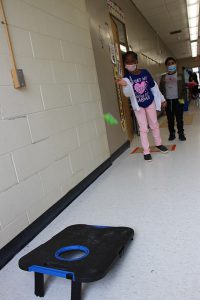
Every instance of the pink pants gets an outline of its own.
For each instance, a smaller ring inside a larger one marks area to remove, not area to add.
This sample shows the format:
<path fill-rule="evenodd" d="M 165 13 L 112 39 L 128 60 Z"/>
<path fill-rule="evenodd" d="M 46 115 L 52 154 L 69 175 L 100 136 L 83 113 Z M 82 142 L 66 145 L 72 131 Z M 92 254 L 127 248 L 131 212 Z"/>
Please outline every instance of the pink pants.
<path fill-rule="evenodd" d="M 157 114 L 156 109 L 154 101 L 151 105 L 146 108 L 142 108 L 141 106 L 139 111 L 134 111 L 137 120 L 139 125 L 139 129 L 140 133 L 141 143 L 144 150 L 144 154 L 149 154 L 150 152 L 149 146 L 148 135 L 149 130 L 148 129 L 148 124 L 150 128 L 151 128 L 155 143 L 156 147 L 157 146 L 161 145 L 162 141 L 161 141 L 159 125 L 157 119 Z"/>

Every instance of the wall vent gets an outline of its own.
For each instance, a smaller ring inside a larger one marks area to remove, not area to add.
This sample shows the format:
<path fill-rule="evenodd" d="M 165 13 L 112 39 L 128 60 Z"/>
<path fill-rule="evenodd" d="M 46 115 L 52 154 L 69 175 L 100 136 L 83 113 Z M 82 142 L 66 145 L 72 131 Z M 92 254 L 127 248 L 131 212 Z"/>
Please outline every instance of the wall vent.
<path fill-rule="evenodd" d="M 170 32 L 171 35 L 178 34 L 182 32 L 182 30 L 178 30 Z"/>

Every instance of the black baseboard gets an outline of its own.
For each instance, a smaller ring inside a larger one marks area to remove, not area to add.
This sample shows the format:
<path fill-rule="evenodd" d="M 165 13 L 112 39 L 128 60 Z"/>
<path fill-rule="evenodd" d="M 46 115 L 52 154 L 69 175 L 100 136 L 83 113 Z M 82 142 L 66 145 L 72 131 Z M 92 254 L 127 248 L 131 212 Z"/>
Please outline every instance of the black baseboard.
<path fill-rule="evenodd" d="M 112 162 L 116 159 L 125 151 L 130 147 L 130 141 L 126 141 L 123 145 L 112 154 L 111 153 L 111 158 Z"/>
<path fill-rule="evenodd" d="M 121 154 L 129 147 L 130 143 L 127 142 L 119 148 L 115 153 L 90 174 L 71 190 L 61 199 L 38 218 L 19 234 L 11 241 L 0 250 L 0 270 L 21 250 L 48 225 L 68 206 L 90 185 L 103 173 L 112 165 L 113 160 L 117 158 Z"/>

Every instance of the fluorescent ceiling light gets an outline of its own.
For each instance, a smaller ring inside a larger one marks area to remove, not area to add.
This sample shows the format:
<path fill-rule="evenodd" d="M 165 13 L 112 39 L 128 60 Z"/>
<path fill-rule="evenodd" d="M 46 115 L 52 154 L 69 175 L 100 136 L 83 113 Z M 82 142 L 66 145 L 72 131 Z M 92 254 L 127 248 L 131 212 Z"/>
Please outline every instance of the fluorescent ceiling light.
<path fill-rule="evenodd" d="M 189 5 L 187 6 L 188 16 L 189 20 L 191 18 L 198 17 L 199 15 L 199 3 L 195 3 L 197 4 Z"/>
<path fill-rule="evenodd" d="M 197 49 L 192 49 L 192 57 L 197 57 Z"/>
<path fill-rule="evenodd" d="M 196 41 L 198 38 L 198 34 L 190 34 L 190 40 L 192 41 Z"/>
<path fill-rule="evenodd" d="M 192 42 L 191 45 L 191 49 L 193 50 L 197 49 L 197 42 Z"/>
<path fill-rule="evenodd" d="M 192 57 L 196 57 L 197 55 L 197 42 L 192 42 L 191 45 Z"/>
<path fill-rule="evenodd" d="M 190 5 L 195 4 L 199 2 L 198 0 L 187 0 L 187 5 Z"/>
<path fill-rule="evenodd" d="M 198 43 L 197 45 L 198 36 L 199 18 L 199 10 L 200 0 L 186 0 L 187 6 L 188 19 L 189 27 L 190 39 L 191 43 L 191 47 L 192 57 L 196 57 L 197 55 L 197 49 Z"/>
<path fill-rule="evenodd" d="M 197 45 L 197 41 L 193 42 L 191 42 L 191 48 L 195 48 Z"/>
<path fill-rule="evenodd" d="M 190 40 L 193 41 L 197 40 L 198 38 L 198 27 L 191 27 L 193 28 L 189 28 L 190 36 Z"/>
<path fill-rule="evenodd" d="M 190 28 L 195 27 L 197 27 L 199 23 L 199 15 L 198 17 L 192 18 L 191 18 L 187 21 L 189 21 L 189 26 Z"/>
<path fill-rule="evenodd" d="M 196 34 L 197 33 L 198 35 L 198 27 L 191 27 L 193 28 L 189 28 L 190 34 Z"/>

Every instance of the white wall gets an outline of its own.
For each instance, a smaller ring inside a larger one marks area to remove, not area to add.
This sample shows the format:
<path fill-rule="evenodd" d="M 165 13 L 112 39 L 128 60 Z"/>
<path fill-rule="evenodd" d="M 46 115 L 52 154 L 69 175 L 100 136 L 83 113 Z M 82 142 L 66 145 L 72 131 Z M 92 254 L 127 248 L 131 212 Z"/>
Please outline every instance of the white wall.
<path fill-rule="evenodd" d="M 78 183 L 109 157 L 109 153 L 105 128 L 102 118 L 102 111 L 100 95 L 89 30 L 88 19 L 84 0 L 3 0 L 16 57 L 17 67 L 23 69 L 27 86 L 25 89 L 17 90 L 13 88 L 10 70 L 10 63 L 6 41 L 2 26 L 0 28 L 0 172 L 0 249 L 7 243 L 70 190 L 74 186 Z"/>

